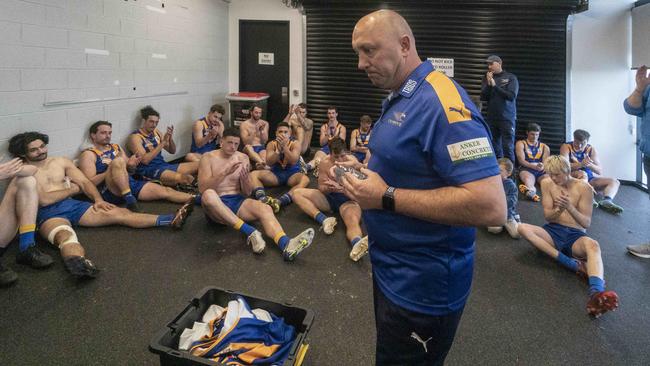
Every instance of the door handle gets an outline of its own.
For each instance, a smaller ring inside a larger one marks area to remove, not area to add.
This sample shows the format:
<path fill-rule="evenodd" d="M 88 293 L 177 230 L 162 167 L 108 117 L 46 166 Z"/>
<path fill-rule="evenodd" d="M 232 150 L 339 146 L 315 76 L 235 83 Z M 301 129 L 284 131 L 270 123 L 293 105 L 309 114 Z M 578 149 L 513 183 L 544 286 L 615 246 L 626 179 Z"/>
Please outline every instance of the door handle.
<path fill-rule="evenodd" d="M 286 87 L 282 87 L 281 98 L 283 104 L 288 104 L 288 87 L 284 86 Z"/>

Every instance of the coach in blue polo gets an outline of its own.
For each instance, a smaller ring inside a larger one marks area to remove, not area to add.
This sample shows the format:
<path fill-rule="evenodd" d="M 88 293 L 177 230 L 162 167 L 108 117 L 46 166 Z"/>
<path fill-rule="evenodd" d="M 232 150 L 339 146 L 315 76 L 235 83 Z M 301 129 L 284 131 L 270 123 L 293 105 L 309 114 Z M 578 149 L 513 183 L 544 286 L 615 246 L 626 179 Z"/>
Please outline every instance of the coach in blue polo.
<path fill-rule="evenodd" d="M 371 157 L 365 179 L 361 181 L 348 172 L 343 177 L 344 192 L 363 207 L 363 218 L 368 230 L 374 287 L 374 306 L 377 332 L 376 365 L 442 365 L 453 341 L 471 286 L 474 256 L 475 226 L 499 226 L 505 223 L 506 205 L 499 170 L 490 142 L 486 124 L 464 90 L 441 72 L 435 71 L 431 63 L 421 61 L 418 55 L 413 34 L 407 22 L 395 11 L 381 10 L 367 15 L 359 20 L 353 31 L 352 46 L 358 56 L 358 68 L 364 71 L 375 86 L 391 91 L 382 106 L 382 113 L 374 128 L 370 145 Z"/>

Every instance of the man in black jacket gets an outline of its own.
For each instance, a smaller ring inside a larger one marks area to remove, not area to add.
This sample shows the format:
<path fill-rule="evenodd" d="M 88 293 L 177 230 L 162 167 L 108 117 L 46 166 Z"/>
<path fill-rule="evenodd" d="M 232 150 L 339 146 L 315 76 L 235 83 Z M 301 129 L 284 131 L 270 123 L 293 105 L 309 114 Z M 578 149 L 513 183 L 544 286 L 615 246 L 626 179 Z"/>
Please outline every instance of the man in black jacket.
<path fill-rule="evenodd" d="M 482 83 L 481 100 L 487 101 L 487 120 L 491 129 L 493 147 L 498 159 L 505 156 L 515 162 L 514 150 L 514 146 L 516 122 L 516 100 L 519 88 L 517 77 L 513 74 L 503 70 L 501 57 L 494 55 L 490 55 L 486 60 L 488 67 L 488 71 Z"/>

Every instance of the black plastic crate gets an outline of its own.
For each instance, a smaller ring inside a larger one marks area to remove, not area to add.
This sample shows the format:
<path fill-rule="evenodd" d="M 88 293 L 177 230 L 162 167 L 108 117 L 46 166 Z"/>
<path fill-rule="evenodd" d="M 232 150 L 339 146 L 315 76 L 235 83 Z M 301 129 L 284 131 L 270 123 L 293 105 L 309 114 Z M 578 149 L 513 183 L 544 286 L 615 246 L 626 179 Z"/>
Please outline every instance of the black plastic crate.
<path fill-rule="evenodd" d="M 296 337 L 291 348 L 289 355 L 283 366 L 299 366 L 307 349 L 306 337 L 314 321 L 314 313 L 310 310 L 291 306 L 289 303 L 282 304 L 215 287 L 206 287 L 187 305 L 185 309 L 160 332 L 153 338 L 149 346 L 151 352 L 159 355 L 162 366 L 226 365 L 203 358 L 194 356 L 186 351 L 181 351 L 177 349 L 180 336 L 185 328 L 191 328 L 196 320 L 200 320 L 209 307 L 214 304 L 226 307 L 229 301 L 236 300 L 237 296 L 242 296 L 248 303 L 251 309 L 260 308 L 268 311 L 284 319 L 286 324 L 292 325 L 295 329 Z"/>

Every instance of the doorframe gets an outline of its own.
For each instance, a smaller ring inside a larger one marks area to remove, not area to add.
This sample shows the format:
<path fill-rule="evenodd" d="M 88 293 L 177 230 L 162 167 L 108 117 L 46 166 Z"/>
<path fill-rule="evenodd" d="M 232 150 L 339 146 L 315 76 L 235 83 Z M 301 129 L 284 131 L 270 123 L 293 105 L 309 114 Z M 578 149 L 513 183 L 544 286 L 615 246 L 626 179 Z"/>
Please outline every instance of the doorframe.
<path fill-rule="evenodd" d="M 289 55 L 288 60 L 291 60 L 291 24 L 289 20 L 268 20 L 246 19 L 239 19 L 238 30 L 239 37 L 238 42 L 239 53 L 238 55 L 239 71 L 238 80 L 239 88 L 238 86 L 239 91 L 243 91 L 241 86 L 242 82 L 242 72 L 241 68 L 242 62 L 242 55 L 243 49 L 241 44 L 242 40 L 241 33 L 242 35 L 242 27 L 243 23 L 256 24 L 263 23 L 270 24 L 285 24 L 288 26 L 289 50 Z M 289 61 L 288 69 L 287 82 L 289 90 L 289 97 L 288 104 L 291 104 L 291 89 L 290 85 L 291 81 L 291 64 Z"/>

